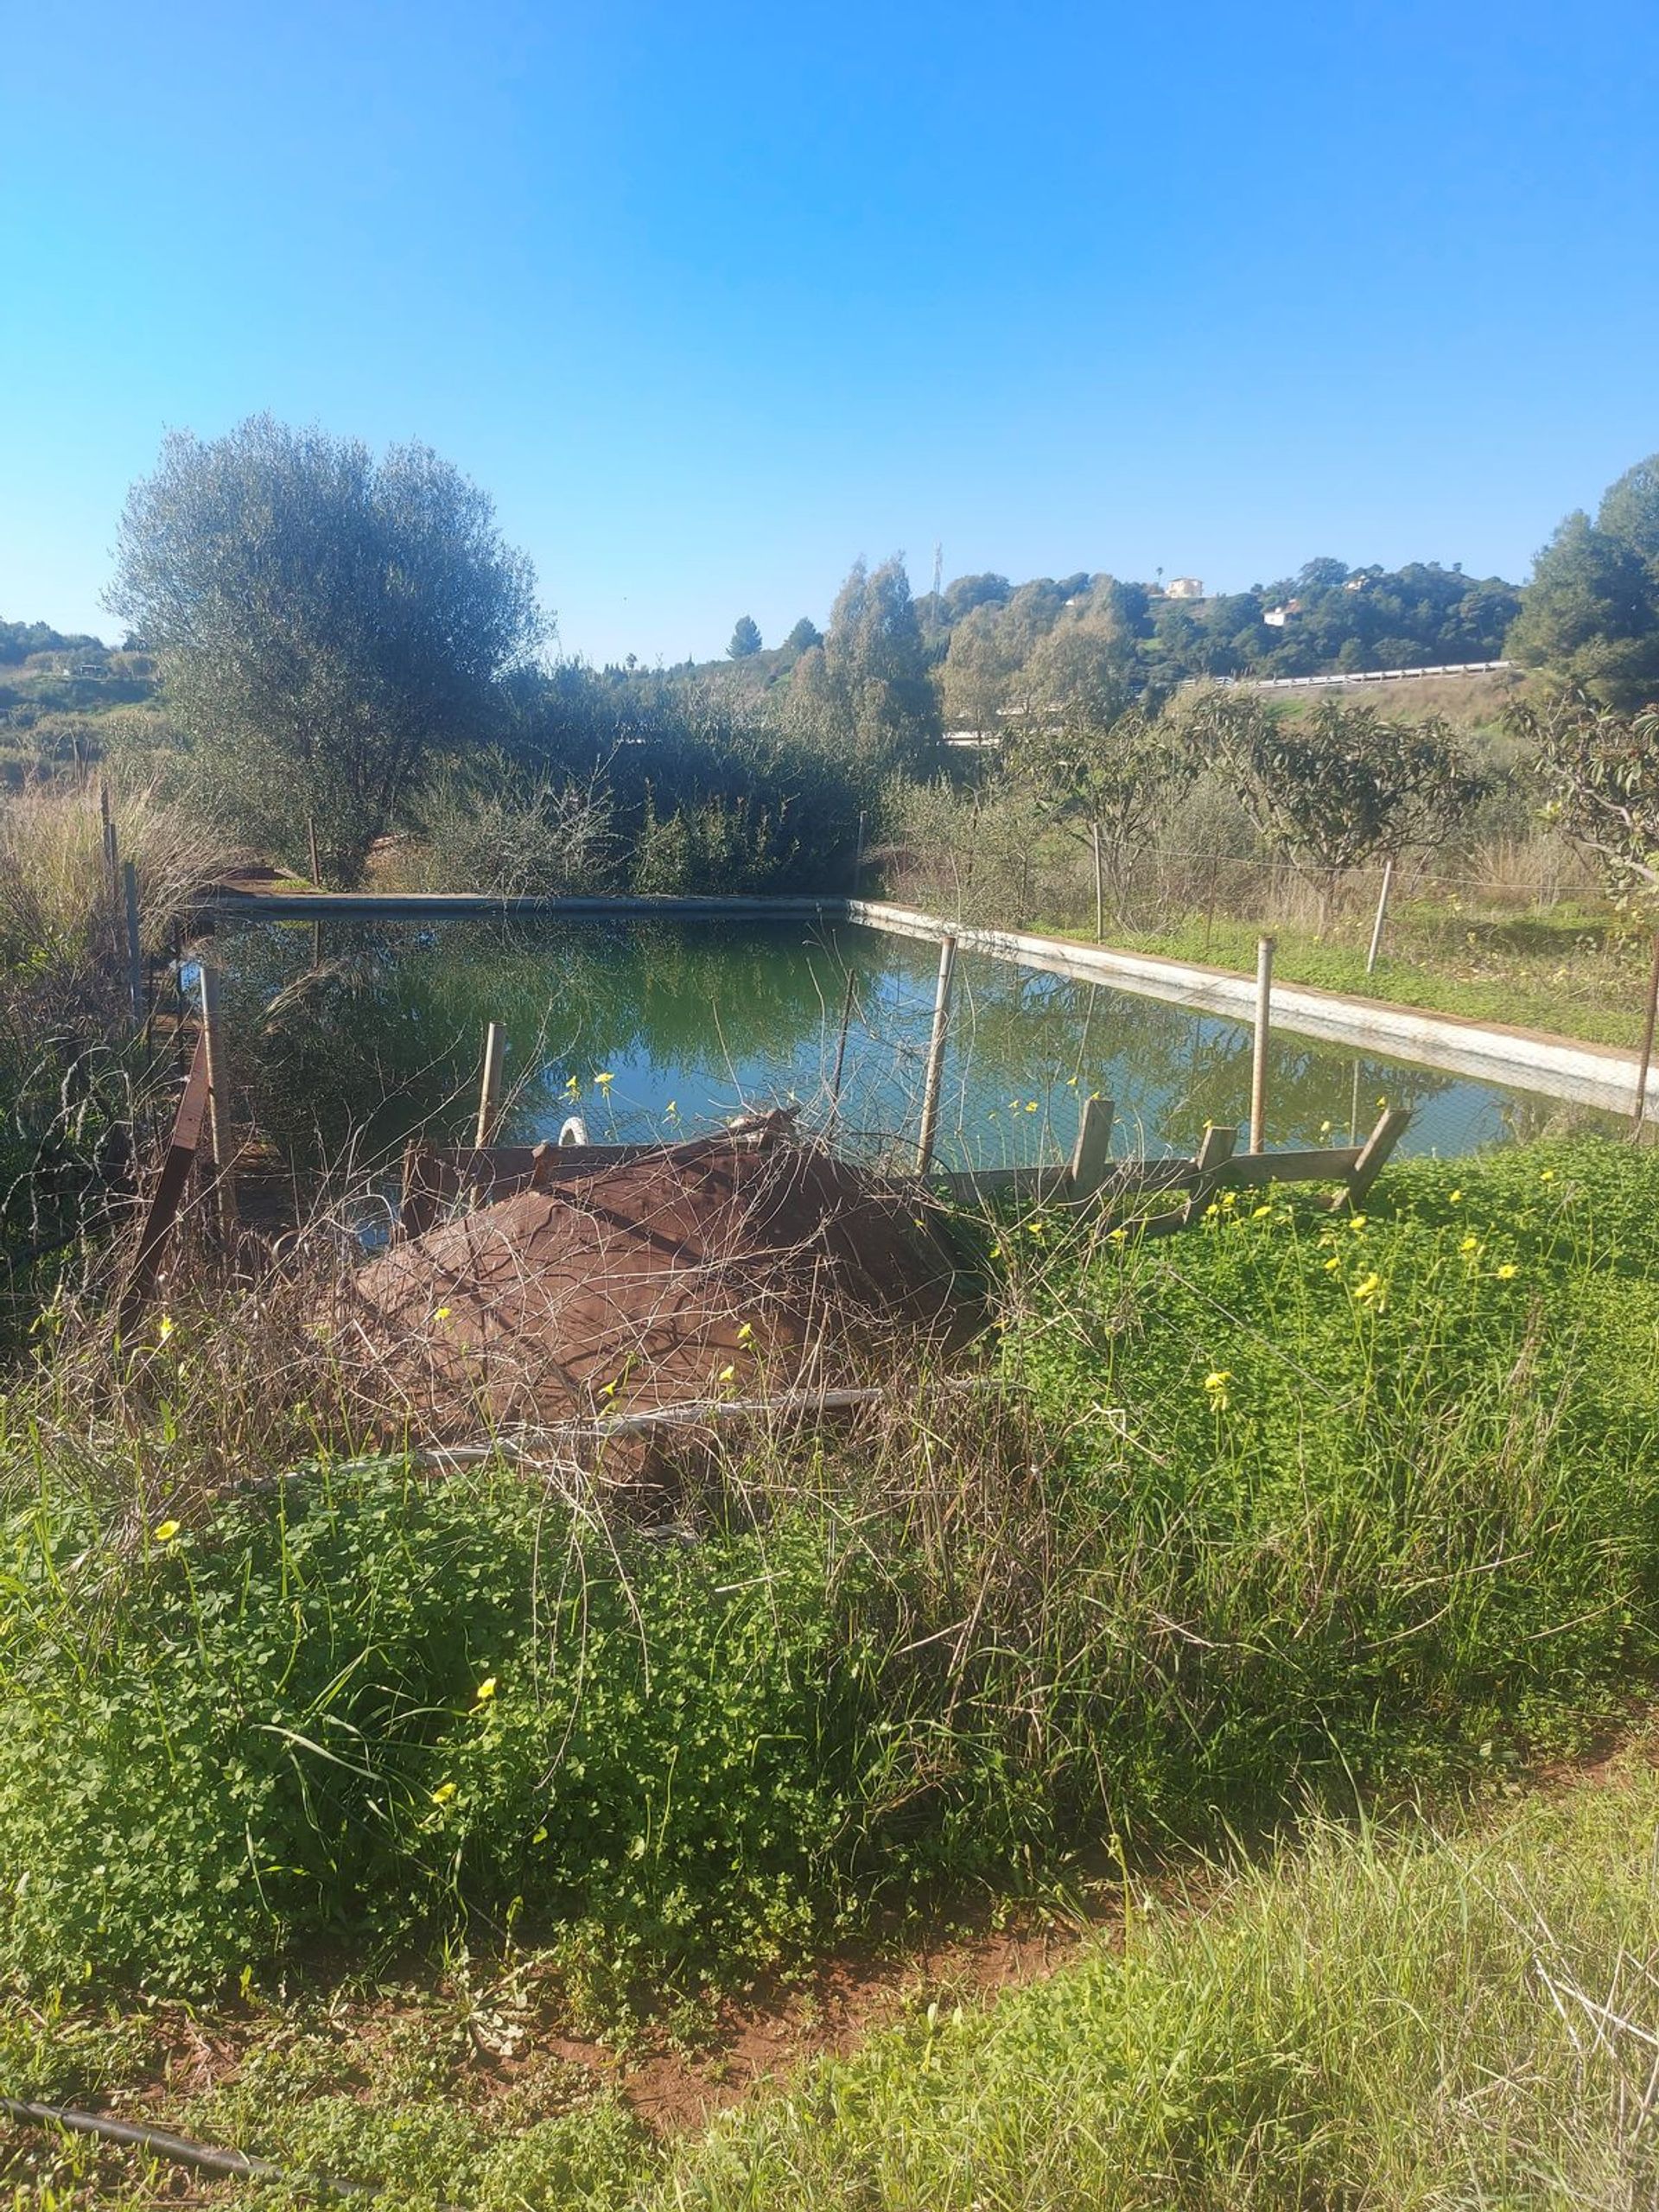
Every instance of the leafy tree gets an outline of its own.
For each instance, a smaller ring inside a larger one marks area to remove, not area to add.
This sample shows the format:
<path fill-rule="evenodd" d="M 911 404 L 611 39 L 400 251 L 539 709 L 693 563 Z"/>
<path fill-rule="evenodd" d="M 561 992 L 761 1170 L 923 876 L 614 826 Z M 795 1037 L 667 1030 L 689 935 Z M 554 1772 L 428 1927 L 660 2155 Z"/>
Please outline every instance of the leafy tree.
<path fill-rule="evenodd" d="M 943 671 L 944 715 L 950 728 L 968 730 L 982 737 L 995 733 L 1018 664 L 1007 639 L 998 605 L 982 601 L 953 626 Z"/>
<path fill-rule="evenodd" d="M 894 556 L 871 572 L 857 562 L 837 596 L 823 645 L 808 650 L 797 664 L 789 697 L 791 719 L 832 747 L 849 753 L 876 772 L 924 766 L 939 736 L 938 699 L 928 675 L 923 643 L 901 556 Z"/>
<path fill-rule="evenodd" d="M 785 645 L 798 656 L 809 649 L 823 642 L 822 634 L 809 618 L 802 616 L 793 626 L 785 640 Z"/>
<path fill-rule="evenodd" d="M 1014 761 L 1036 787 L 1052 818 L 1084 842 L 1098 842 L 1102 884 L 1120 918 L 1125 913 L 1135 855 L 1151 840 L 1167 810 L 1192 782 L 1197 766 L 1175 726 L 1132 706 L 1133 643 L 1109 616 L 1061 622 L 1042 640 L 1023 673 L 1024 696 L 1016 728 Z"/>
<path fill-rule="evenodd" d="M 167 438 L 156 473 L 132 487 L 122 520 L 111 605 L 160 656 L 170 703 L 234 812 L 254 810 L 278 825 L 288 856 L 300 857 L 307 818 L 314 818 L 332 875 L 353 880 L 372 842 L 408 798 L 433 751 L 468 747 L 489 733 L 502 703 L 502 678 L 530 661 L 543 635 L 530 563 L 501 542 L 488 498 L 424 446 L 391 447 L 378 462 L 361 442 L 289 428 L 264 415 L 208 443 L 181 432 Z"/>
<path fill-rule="evenodd" d="M 762 649 L 762 636 L 758 626 L 750 616 L 744 614 L 737 620 L 728 649 L 728 657 L 735 660 L 751 657 Z"/>
<path fill-rule="evenodd" d="M 1321 934 L 1328 927 L 1342 875 L 1376 856 L 1394 857 L 1409 846 L 1441 842 L 1487 787 L 1463 759 L 1446 723 L 1436 717 L 1414 725 L 1385 720 L 1376 708 L 1326 696 L 1305 717 L 1291 720 L 1249 691 L 1217 690 L 1194 702 L 1188 725 L 1193 742 L 1230 774 L 1245 810 L 1261 835 L 1319 887 Z"/>
<path fill-rule="evenodd" d="M 1659 706 L 1645 706 L 1627 717 L 1599 706 L 1581 694 L 1568 694 L 1541 710 L 1527 703 L 1512 709 L 1507 721 L 1535 749 L 1535 765 L 1548 794 L 1550 812 L 1569 836 L 1597 858 L 1612 895 L 1623 903 L 1652 904 L 1659 891 Z"/>
<path fill-rule="evenodd" d="M 1512 658 L 1557 671 L 1572 690 L 1607 707 L 1629 710 L 1659 697 L 1659 454 L 1628 471 L 1605 494 L 1594 523 L 1581 510 L 1567 516 L 1539 556 L 1507 644 Z"/>

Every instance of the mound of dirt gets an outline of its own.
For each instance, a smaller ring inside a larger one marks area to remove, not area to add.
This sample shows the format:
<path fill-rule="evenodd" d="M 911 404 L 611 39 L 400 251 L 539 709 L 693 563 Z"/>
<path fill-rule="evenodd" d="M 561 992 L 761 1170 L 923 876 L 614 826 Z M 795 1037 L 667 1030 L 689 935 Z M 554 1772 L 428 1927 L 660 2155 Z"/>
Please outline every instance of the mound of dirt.
<path fill-rule="evenodd" d="M 397 1405 L 423 1433 L 448 1440 L 506 1424 L 543 1426 L 702 1399 L 748 1398 L 847 1384 L 880 1370 L 905 1342 L 961 1340 L 974 1319 L 960 1297 L 950 1255 L 915 1187 L 880 1181 L 817 1146 L 794 1141 L 779 1122 L 660 1149 L 499 1199 L 393 1248 L 356 1276 L 346 1325 L 372 1357 L 382 1402 Z"/>

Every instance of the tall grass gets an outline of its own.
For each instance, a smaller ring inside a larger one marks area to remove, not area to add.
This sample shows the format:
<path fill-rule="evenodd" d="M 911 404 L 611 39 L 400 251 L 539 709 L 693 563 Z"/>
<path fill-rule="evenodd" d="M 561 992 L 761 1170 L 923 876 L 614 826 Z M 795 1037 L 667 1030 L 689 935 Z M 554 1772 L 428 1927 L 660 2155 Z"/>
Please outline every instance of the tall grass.
<path fill-rule="evenodd" d="M 982 2012 L 940 2006 L 683 2147 L 649 2204 L 703 2212 L 803 2205 L 897 2212 L 1129 2212 L 1158 2206 L 1286 2212 L 1286 2207 L 1568 2207 L 1632 2212 L 1659 2192 L 1659 2144 L 1653 2120 L 1659 2033 L 1659 1777 L 1632 1764 L 1611 1785 L 1537 1798 L 1484 1829 L 1455 1838 L 1316 1827 L 1299 1848 L 1241 1873 L 1198 1908 L 1126 1897 L 1125 1944 Z"/>
<path fill-rule="evenodd" d="M 984 1262 L 1002 1284 L 1003 1398 L 938 1402 L 898 1385 L 889 1416 L 851 1436 L 661 1465 L 643 1492 L 567 1471 L 550 1487 L 502 1469 L 432 1481 L 394 1455 L 349 1465 L 345 1403 L 327 1398 L 327 1345 L 307 1369 L 303 1311 L 283 1338 L 287 1399 L 230 1353 L 270 1326 L 268 1284 L 224 1316 L 159 1316 L 116 1414 L 99 1415 L 67 1351 L 13 1397 L 0 1447 L 7 1630 L 0 1648 L 0 1959 L 31 1986 L 93 1979 L 201 1990 L 325 1937 L 363 1954 L 461 1929 L 550 1943 L 580 2001 L 600 2010 L 737 1973 L 949 1884 L 1020 1885 L 1077 1843 L 1109 1840 L 1125 1866 L 1301 1804 L 1503 1774 L 1602 1725 L 1659 1658 L 1659 1274 L 1651 1249 L 1652 1156 L 1594 1143 L 1397 1170 L 1371 1218 L 1351 1225 L 1299 1205 L 1219 1209 L 1200 1234 L 1143 1248 L 1042 1217 L 1005 1227 Z M 312 1421 L 311 1464 L 277 1481 Z M 269 1406 L 261 1421 L 223 1410 L 238 1395 Z"/>

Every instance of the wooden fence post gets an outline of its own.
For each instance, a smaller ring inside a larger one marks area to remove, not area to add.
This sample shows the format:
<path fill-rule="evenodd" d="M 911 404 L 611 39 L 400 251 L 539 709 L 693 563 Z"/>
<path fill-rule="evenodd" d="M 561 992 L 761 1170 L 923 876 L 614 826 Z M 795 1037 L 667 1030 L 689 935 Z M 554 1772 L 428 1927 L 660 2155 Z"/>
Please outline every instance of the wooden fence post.
<path fill-rule="evenodd" d="M 1357 1208 L 1363 1202 L 1413 1118 L 1409 1109 L 1386 1109 L 1362 1148 L 1348 1179 L 1347 1191 L 1336 1200 L 1337 1207 Z"/>
<path fill-rule="evenodd" d="M 1381 945 L 1394 868 L 1394 861 L 1391 856 L 1385 863 L 1376 912 L 1367 957 L 1366 972 L 1369 976 L 1374 972 Z"/>
<path fill-rule="evenodd" d="M 1075 1200 L 1085 1199 L 1097 1192 L 1107 1173 L 1115 1108 L 1113 1102 L 1091 1094 L 1084 1103 L 1082 1116 L 1071 1163 L 1071 1197 Z"/>
<path fill-rule="evenodd" d="M 1270 1025 L 1270 1004 L 1274 938 L 1264 935 L 1258 942 L 1257 984 L 1252 1066 L 1249 1148 L 1253 1154 L 1265 1149 L 1267 1060 Z"/>
<path fill-rule="evenodd" d="M 499 1096 L 505 1035 L 500 1024 L 492 1021 L 487 1026 L 474 1143 L 474 1148 L 482 1150 L 493 1142 L 499 1121 Z"/>
<path fill-rule="evenodd" d="M 228 1091 L 220 1019 L 218 977 L 214 969 L 199 961 L 203 1044 L 207 1088 L 207 1118 L 221 1230 L 228 1237 L 235 1229 L 238 1218 L 228 1137 Z"/>
<path fill-rule="evenodd" d="M 1645 1114 L 1649 1076 L 1652 1062 L 1656 1021 L 1659 1018 L 1659 931 L 1655 935 L 1634 1109 L 1632 1134 L 1640 1135 Z"/>
<path fill-rule="evenodd" d="M 1236 1149 L 1238 1133 L 1236 1128 L 1211 1124 L 1206 1126 L 1194 1164 L 1196 1178 L 1192 1192 L 1179 1218 L 1183 1227 L 1198 1220 L 1216 1186 L 1218 1173 L 1232 1158 Z"/>
<path fill-rule="evenodd" d="M 925 1176 L 931 1165 L 934 1147 L 957 944 L 956 934 L 947 931 L 942 941 L 934 1012 L 926 1066 L 918 1153 L 917 1173 Z"/>
<path fill-rule="evenodd" d="M 1096 818 L 1090 823 L 1093 863 L 1095 904 L 1095 941 L 1098 944 L 1103 940 L 1103 868 L 1100 823 Z"/>
<path fill-rule="evenodd" d="M 124 906 L 125 943 L 132 1023 L 135 1034 L 142 1030 L 146 1015 L 144 973 L 141 949 L 139 908 L 136 867 L 130 860 L 122 866 Z"/>

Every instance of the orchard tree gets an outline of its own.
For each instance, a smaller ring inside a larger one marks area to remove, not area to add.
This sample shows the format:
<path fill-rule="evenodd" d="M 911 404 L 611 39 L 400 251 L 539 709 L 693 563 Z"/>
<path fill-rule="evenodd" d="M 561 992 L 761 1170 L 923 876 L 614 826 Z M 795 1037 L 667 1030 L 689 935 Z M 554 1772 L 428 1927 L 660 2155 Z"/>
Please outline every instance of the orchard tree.
<path fill-rule="evenodd" d="M 1527 704 L 1510 710 L 1509 724 L 1535 748 L 1535 767 L 1547 791 L 1549 814 L 1572 838 L 1596 858 L 1612 896 L 1622 904 L 1652 907 L 1659 899 L 1659 707 L 1646 706 L 1628 717 L 1599 707 L 1581 694 L 1568 694 L 1541 710 Z"/>
<path fill-rule="evenodd" d="M 1487 787 L 1464 760 L 1446 723 L 1436 717 L 1414 725 L 1385 720 L 1375 706 L 1350 704 L 1329 695 L 1306 716 L 1294 720 L 1276 711 L 1252 690 L 1217 689 L 1198 698 L 1185 718 L 1191 738 L 1202 753 L 1226 772 L 1257 831 L 1319 887 L 1320 935 L 1329 927 L 1342 876 L 1376 857 L 1395 858 L 1410 846 L 1441 843 Z"/>
<path fill-rule="evenodd" d="M 466 749 L 490 734 L 504 705 L 505 679 L 532 661 L 544 634 L 530 561 L 502 543 L 488 497 L 425 446 L 391 447 L 378 461 L 364 444 L 257 416 L 215 442 L 172 433 L 155 474 L 131 488 L 120 525 L 117 578 L 107 601 L 159 655 L 170 709 L 190 735 L 198 760 L 232 818 L 257 822 L 289 859 L 300 858 L 312 822 L 331 878 L 354 880 L 372 841 L 398 814 L 434 753 Z"/>
<path fill-rule="evenodd" d="M 1014 715 L 1013 765 L 1032 782 L 1052 819 L 1091 848 L 1096 864 L 1096 935 L 1102 934 L 1107 897 L 1121 919 L 1126 912 L 1135 858 L 1154 839 L 1160 823 L 1194 779 L 1197 762 L 1176 724 L 1131 703 L 1132 647 L 1116 622 L 1105 617 L 1060 623 L 1041 639 L 1018 679 L 1023 693 Z"/>
<path fill-rule="evenodd" d="M 728 649 L 728 656 L 735 661 L 752 657 L 762 649 L 762 636 L 758 626 L 749 615 L 744 614 L 737 620 Z"/>

